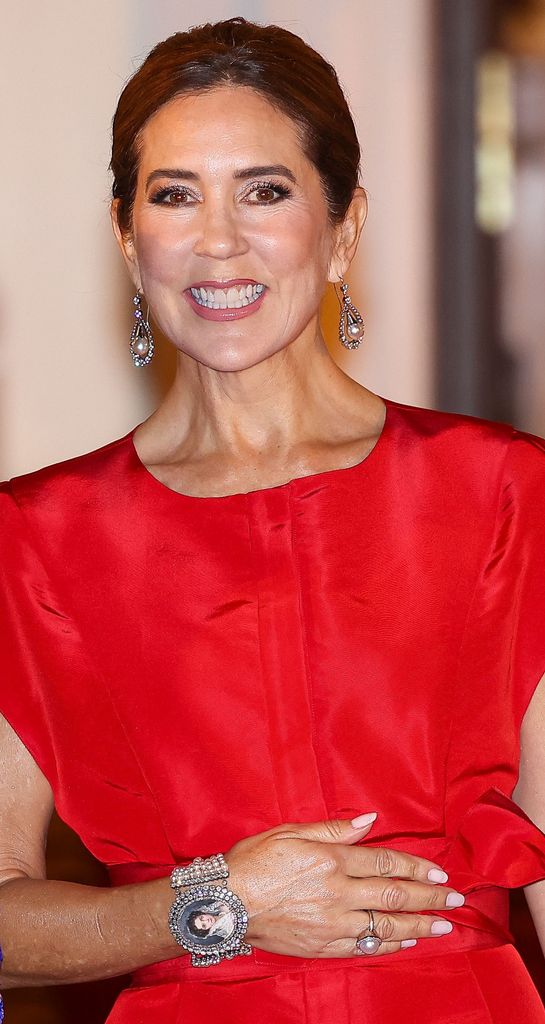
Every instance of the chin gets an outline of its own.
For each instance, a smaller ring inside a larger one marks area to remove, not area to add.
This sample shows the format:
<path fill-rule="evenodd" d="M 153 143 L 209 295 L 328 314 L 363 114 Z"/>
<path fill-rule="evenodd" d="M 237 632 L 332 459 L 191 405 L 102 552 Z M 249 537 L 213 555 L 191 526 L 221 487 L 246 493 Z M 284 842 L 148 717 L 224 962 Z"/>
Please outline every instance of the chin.
<path fill-rule="evenodd" d="M 202 364 L 217 372 L 234 372 L 249 369 L 265 361 L 278 352 L 286 348 L 288 343 L 276 347 L 274 346 L 258 352 L 247 345 L 241 346 L 232 345 L 219 348 L 215 347 L 211 352 L 187 352 Z"/>

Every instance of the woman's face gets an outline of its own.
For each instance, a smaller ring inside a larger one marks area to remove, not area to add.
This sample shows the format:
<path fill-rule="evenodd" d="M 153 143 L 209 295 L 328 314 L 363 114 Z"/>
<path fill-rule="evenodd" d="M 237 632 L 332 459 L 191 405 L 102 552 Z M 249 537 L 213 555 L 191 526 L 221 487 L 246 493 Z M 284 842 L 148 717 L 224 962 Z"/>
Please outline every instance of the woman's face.
<path fill-rule="evenodd" d="M 216 916 L 206 913 L 202 912 L 199 916 L 195 918 L 195 924 L 197 928 L 204 930 L 210 930 L 214 924 L 216 920 Z"/>
<path fill-rule="evenodd" d="M 331 225 L 319 175 L 302 150 L 294 124 L 250 87 L 223 87 L 209 92 L 178 97 L 164 106 L 149 121 L 143 132 L 131 237 L 122 243 L 136 286 L 141 287 L 159 326 L 177 348 L 216 370 L 238 370 L 250 367 L 290 344 L 307 329 L 314 333 L 318 308 L 328 279 L 339 279 L 336 255 L 338 232 Z"/>

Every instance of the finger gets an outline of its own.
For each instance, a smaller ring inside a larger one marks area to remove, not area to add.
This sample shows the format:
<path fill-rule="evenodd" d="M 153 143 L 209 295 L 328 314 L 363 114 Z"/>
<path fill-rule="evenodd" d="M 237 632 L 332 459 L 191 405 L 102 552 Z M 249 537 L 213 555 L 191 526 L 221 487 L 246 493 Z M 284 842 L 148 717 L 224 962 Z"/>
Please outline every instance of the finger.
<path fill-rule="evenodd" d="M 378 949 L 373 953 L 364 953 L 357 947 L 355 947 L 355 952 L 351 955 L 359 957 L 371 957 L 375 958 L 395 953 L 403 952 L 403 948 L 399 942 L 382 942 Z"/>
<path fill-rule="evenodd" d="M 352 958 L 356 957 L 361 958 L 374 958 L 394 953 L 405 951 L 399 942 L 382 942 L 377 951 L 372 954 L 364 954 L 356 947 L 354 939 L 349 939 L 343 938 L 331 942 L 319 952 L 313 955 L 317 958 Z"/>
<path fill-rule="evenodd" d="M 374 930 L 382 942 L 399 942 L 409 939 L 415 939 L 439 937 L 450 933 L 453 929 L 452 923 L 438 916 L 432 915 L 398 914 L 385 914 L 374 912 Z M 350 914 L 343 922 L 345 930 L 343 934 L 351 936 L 355 939 L 369 928 L 369 916 L 364 912 Z"/>
<path fill-rule="evenodd" d="M 377 817 L 377 812 L 368 812 L 351 819 L 327 819 L 322 821 L 310 823 L 296 823 L 282 824 L 269 831 L 269 834 L 275 838 L 297 838 L 317 842 L 347 845 L 358 842 L 366 836 L 372 827 Z"/>
<path fill-rule="evenodd" d="M 392 850 L 386 847 L 347 847 L 343 852 L 343 860 L 347 874 L 356 877 L 377 876 L 402 878 L 430 883 L 445 883 L 448 879 L 448 875 L 439 866 L 428 860 L 399 851 Z"/>
<path fill-rule="evenodd" d="M 368 908 L 374 911 L 391 912 L 419 912 L 431 910 L 439 911 L 463 906 L 465 899 L 463 895 L 447 887 L 435 886 L 415 881 L 408 882 L 398 878 L 349 878 L 345 880 L 346 906 L 354 912 Z"/>

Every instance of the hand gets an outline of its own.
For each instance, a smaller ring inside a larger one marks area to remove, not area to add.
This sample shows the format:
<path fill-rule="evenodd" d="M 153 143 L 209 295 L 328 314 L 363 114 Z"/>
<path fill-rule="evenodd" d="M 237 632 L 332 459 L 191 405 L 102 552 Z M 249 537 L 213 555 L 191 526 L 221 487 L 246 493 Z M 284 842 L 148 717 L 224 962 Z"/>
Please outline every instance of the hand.
<path fill-rule="evenodd" d="M 352 957 L 359 953 L 355 945 L 356 938 L 368 927 L 369 919 L 363 908 L 374 910 L 376 932 L 383 941 L 375 956 L 388 954 L 415 943 L 416 939 L 448 933 L 452 925 L 439 916 L 418 913 L 422 911 L 439 911 L 446 906 L 461 906 L 465 898 L 453 890 L 434 883 L 447 881 L 447 876 L 436 864 L 415 856 L 381 847 L 352 847 L 368 834 L 376 814 L 355 819 L 359 827 L 355 829 L 349 820 L 337 819 L 308 824 L 285 824 L 239 841 L 225 854 L 229 869 L 229 884 L 248 910 L 249 918 L 247 941 L 266 951 L 290 956 L 315 958 Z"/>

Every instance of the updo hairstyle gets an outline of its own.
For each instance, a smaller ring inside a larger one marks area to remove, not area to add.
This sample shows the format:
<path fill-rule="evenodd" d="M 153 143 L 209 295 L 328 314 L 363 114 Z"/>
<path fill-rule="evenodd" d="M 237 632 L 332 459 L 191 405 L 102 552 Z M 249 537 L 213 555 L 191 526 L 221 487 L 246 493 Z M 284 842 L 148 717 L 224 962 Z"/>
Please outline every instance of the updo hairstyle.
<path fill-rule="evenodd" d="M 111 168 L 113 175 L 113 197 L 118 200 L 118 222 L 123 232 L 129 235 L 137 181 L 141 134 L 147 122 L 161 107 L 180 95 L 204 92 L 224 85 L 247 86 L 261 94 L 278 110 L 291 118 L 297 128 L 303 151 L 319 173 L 331 221 L 336 224 L 344 218 L 359 178 L 360 149 L 350 111 L 334 69 L 324 58 L 293 33 L 276 25 L 262 26 L 238 17 L 220 22 L 196 27 L 186 32 L 178 32 L 156 46 L 124 88 L 114 117 Z"/>

